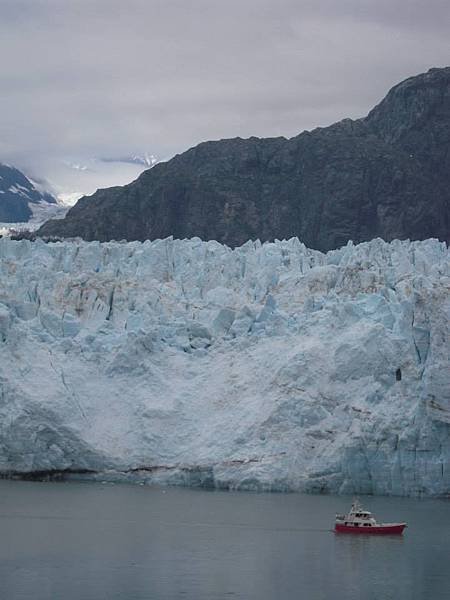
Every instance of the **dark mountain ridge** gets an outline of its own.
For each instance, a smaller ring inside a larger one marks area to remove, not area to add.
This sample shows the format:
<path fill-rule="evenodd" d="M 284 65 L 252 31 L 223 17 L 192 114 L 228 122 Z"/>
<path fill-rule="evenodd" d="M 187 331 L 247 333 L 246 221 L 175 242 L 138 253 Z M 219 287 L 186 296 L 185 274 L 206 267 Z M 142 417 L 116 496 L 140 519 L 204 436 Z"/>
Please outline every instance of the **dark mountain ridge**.
<path fill-rule="evenodd" d="M 450 242 L 450 66 L 410 78 L 395 86 L 365 118 L 357 120 L 346 119 L 331 126 L 304 132 L 294 138 L 230 139 L 202 143 L 165 163 L 157 164 L 129 185 L 99 190 L 94 195 L 80 199 L 63 220 L 49 221 L 39 230 L 39 234 L 107 241 L 113 239 L 142 240 L 172 236 L 179 238 L 198 236 L 205 240 L 214 239 L 232 246 L 240 245 L 249 239 L 271 240 L 297 236 L 308 246 L 322 250 L 338 247 L 351 239 L 356 243 L 378 237 L 390 240 L 397 238 L 425 239 L 432 236 Z"/>

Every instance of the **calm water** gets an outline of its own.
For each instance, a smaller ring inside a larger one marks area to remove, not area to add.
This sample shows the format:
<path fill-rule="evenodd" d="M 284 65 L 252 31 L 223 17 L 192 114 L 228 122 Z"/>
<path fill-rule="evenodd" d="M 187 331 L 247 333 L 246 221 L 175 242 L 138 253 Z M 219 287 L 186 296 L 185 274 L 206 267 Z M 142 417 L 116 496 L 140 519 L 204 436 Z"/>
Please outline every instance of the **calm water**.
<path fill-rule="evenodd" d="M 0 481 L 0 599 L 5 600 L 96 600 L 189 599 L 326 600 L 448 600 L 450 596 L 450 501 L 385 498 L 363 498 L 369 509 L 388 520 L 405 519 L 410 525 L 403 537 L 381 537 L 338 535 L 331 532 L 334 514 L 348 508 L 350 498 L 323 496 L 211 492 L 182 489 L 163 489 L 136 486 L 62 483 L 33 483 Z"/>

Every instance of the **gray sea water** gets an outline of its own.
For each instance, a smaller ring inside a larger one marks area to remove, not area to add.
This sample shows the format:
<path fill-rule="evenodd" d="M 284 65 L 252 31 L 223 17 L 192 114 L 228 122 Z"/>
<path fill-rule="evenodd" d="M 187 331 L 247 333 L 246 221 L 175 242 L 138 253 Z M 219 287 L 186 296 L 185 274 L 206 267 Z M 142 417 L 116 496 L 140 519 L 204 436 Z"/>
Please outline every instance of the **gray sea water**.
<path fill-rule="evenodd" d="M 385 520 L 406 520 L 410 525 L 404 535 L 384 537 L 335 534 L 332 529 L 335 512 L 346 511 L 351 501 L 349 497 L 213 492 L 174 488 L 166 489 L 123 485 L 72 483 L 36 483 L 0 481 L 0 599 L 5 600 L 172 600 L 176 599 L 315 600 L 448 600 L 450 596 L 450 501 L 361 497 L 367 507 Z"/>

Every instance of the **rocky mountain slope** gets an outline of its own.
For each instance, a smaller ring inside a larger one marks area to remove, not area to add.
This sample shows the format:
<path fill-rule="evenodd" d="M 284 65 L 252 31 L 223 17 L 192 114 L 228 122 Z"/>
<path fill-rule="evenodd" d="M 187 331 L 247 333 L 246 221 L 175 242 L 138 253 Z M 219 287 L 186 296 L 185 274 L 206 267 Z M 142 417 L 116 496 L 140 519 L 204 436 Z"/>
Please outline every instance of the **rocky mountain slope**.
<path fill-rule="evenodd" d="M 0 223 L 10 223 L 27 222 L 33 216 L 33 207 L 40 204 L 56 204 L 56 199 L 49 193 L 38 189 L 35 184 L 31 181 L 19 170 L 11 166 L 0 163 Z"/>
<path fill-rule="evenodd" d="M 198 236 L 205 240 L 214 239 L 232 246 L 240 245 L 249 239 L 274 240 L 298 236 L 307 246 L 325 251 L 345 244 L 349 239 L 359 242 L 379 236 L 386 240 L 437 238 L 450 241 L 450 68 L 441 68 L 406 80 L 392 89 L 385 98 L 366 118 L 354 121 L 347 119 L 328 127 L 302 133 L 291 139 L 234 139 L 203 143 L 165 163 L 158 164 L 127 186 L 98 190 L 92 197 L 83 197 L 62 221 L 46 223 L 40 230 L 40 235 L 80 236 L 87 240 L 140 240 L 161 238 L 170 235 L 179 238 Z"/>
<path fill-rule="evenodd" d="M 447 495 L 450 491 L 450 264 L 447 246 L 435 240 L 385 243 L 381 239 L 324 253 L 306 248 L 298 239 L 264 244 L 250 242 L 234 250 L 215 242 L 168 239 L 142 243 L 58 243 L 0 240 L 0 471 L 3 475 L 38 476 L 52 475 L 210 486 L 236 489 L 295 490 L 352 493 Z"/>

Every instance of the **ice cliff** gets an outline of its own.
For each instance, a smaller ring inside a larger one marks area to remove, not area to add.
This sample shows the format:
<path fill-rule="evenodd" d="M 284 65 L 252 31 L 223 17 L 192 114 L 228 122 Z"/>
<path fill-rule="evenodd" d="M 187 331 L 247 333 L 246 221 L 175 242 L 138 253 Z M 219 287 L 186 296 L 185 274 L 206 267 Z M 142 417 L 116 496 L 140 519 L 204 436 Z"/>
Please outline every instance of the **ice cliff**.
<path fill-rule="evenodd" d="M 307 249 L 298 239 L 264 244 L 250 242 L 233 250 L 218 243 L 168 239 L 142 243 L 54 243 L 0 240 L 0 472 L 6 475 L 58 473 L 105 479 L 212 486 L 237 489 L 294 490 L 352 493 L 447 495 L 450 491 L 450 267 L 447 246 L 435 240 L 385 243 L 381 239 L 324 253 Z"/>

